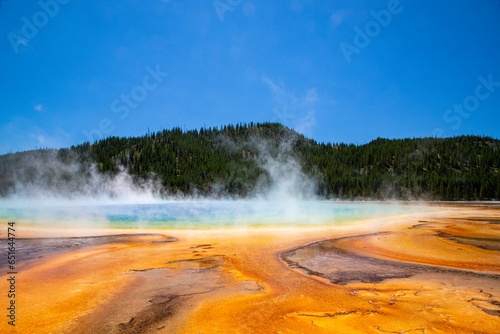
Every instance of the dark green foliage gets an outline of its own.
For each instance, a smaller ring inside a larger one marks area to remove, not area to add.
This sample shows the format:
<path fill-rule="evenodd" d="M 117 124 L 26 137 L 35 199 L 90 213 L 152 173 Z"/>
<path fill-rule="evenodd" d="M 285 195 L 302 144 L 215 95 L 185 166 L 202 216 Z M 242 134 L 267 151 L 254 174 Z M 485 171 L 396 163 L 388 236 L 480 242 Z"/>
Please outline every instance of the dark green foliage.
<path fill-rule="evenodd" d="M 392 140 L 379 138 L 365 145 L 317 143 L 277 123 L 250 123 L 187 131 L 176 128 L 133 138 L 108 137 L 93 144 L 85 143 L 69 149 L 32 151 L 0 156 L 0 195 L 4 196 L 12 193 L 17 182 L 28 184 L 46 180 L 45 184 L 52 184 L 55 178 L 71 181 L 72 176 L 67 168 L 63 173 L 56 170 L 36 171 L 37 162 L 53 158 L 61 164 L 73 165 L 73 171 L 77 160 L 80 174 L 88 173 L 91 163 L 95 163 L 99 172 L 113 176 L 123 167 L 138 180 L 154 178 L 160 181 L 165 192 L 206 195 L 215 193 L 247 197 L 255 188 L 258 180 L 269 180 L 269 175 L 259 162 L 267 156 L 289 155 L 299 162 L 303 171 L 318 181 L 318 195 L 351 199 L 359 197 L 377 199 L 482 200 L 500 199 L 500 141 L 489 137 L 473 136 L 464 136 L 449 138 L 425 138 Z"/>
<path fill-rule="evenodd" d="M 220 129 L 212 128 L 186 131 L 176 128 L 137 138 L 123 138 L 111 137 L 97 142 L 92 145 L 84 144 L 71 149 L 90 154 L 96 162 L 100 171 L 108 173 L 117 173 L 119 166 L 126 167 L 129 173 L 140 178 L 147 178 L 153 175 L 159 177 L 166 191 L 170 193 L 180 192 L 186 194 L 197 192 L 203 195 L 211 194 L 216 190 L 225 194 L 241 196 L 249 195 L 255 187 L 257 180 L 264 172 L 254 158 L 260 154 L 257 138 L 274 144 L 268 148 L 272 151 L 278 151 L 278 144 L 292 137 L 305 141 L 304 137 L 276 123 L 226 125 Z"/>
<path fill-rule="evenodd" d="M 441 139 L 435 138 L 389 140 L 380 138 L 362 146 L 339 144 L 316 145 L 312 150 L 302 150 L 302 155 L 307 164 L 319 166 L 327 181 L 322 186 L 328 194 L 347 198 L 364 197 L 379 199 L 393 198 L 398 199 L 408 199 L 417 198 L 447 200 L 487 200 L 500 198 L 496 192 L 500 181 L 498 169 L 500 165 L 500 141 L 487 137 L 468 136 Z"/>

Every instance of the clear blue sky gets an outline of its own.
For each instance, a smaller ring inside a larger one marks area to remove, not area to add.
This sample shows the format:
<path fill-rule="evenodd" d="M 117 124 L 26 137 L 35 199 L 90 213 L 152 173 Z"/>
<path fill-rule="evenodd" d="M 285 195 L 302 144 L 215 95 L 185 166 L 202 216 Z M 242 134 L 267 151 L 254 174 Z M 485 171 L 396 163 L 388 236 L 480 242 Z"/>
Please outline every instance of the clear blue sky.
<path fill-rule="evenodd" d="M 243 122 L 279 121 L 319 141 L 365 143 L 378 137 L 394 138 L 470 134 L 486 134 L 500 139 L 500 0 L 435 1 L 425 0 L 344 1 L 294 0 L 289 1 L 239 0 L 204 1 L 170 0 L 126 1 L 80 0 L 1 0 L 0 5 L 0 154 L 43 147 L 67 147 L 98 136 L 133 136 L 176 126 L 189 129 Z"/>

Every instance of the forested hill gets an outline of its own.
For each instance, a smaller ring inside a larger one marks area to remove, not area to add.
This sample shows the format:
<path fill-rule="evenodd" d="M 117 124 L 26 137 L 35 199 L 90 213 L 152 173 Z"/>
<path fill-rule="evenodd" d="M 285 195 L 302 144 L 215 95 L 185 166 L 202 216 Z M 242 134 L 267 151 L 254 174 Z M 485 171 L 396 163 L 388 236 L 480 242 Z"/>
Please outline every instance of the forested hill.
<path fill-rule="evenodd" d="M 110 137 L 91 144 L 87 143 L 66 149 L 30 151 L 0 156 L 0 195 L 7 196 L 21 188 L 27 190 L 31 185 L 61 191 L 78 192 L 94 173 L 113 176 L 123 169 L 133 176 L 136 182 L 146 179 L 155 179 L 164 194 L 186 194 L 248 196 L 253 194 L 256 189 L 273 183 L 273 177 L 267 162 L 290 164 L 295 166 L 314 180 L 317 194 L 328 198 L 343 198 L 457 200 L 487 200 L 500 199 L 500 141 L 489 137 L 463 136 L 450 138 L 378 139 L 364 145 L 319 143 L 277 123 L 252 123 L 185 131 L 179 128 L 152 133 L 141 137 L 125 138 Z"/>

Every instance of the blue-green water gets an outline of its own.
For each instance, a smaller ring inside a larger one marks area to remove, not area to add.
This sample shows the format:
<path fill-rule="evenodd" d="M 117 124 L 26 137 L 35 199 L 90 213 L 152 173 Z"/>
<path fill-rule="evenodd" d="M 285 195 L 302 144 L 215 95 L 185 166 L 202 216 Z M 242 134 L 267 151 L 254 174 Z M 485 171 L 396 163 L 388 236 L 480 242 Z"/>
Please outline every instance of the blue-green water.
<path fill-rule="evenodd" d="M 10 202 L 0 202 L 0 218 L 19 221 L 27 225 L 62 227 L 81 227 L 124 228 L 215 228 L 220 227 L 229 228 L 261 226 L 274 227 L 297 226 L 333 226 L 345 222 L 383 216 L 404 214 L 424 210 L 421 206 L 386 203 L 362 202 L 302 201 L 287 201 L 229 200 L 201 200 L 197 201 L 171 201 L 140 204 L 84 204 L 77 202 L 56 203 L 48 205 L 30 203 L 14 205 Z"/>
<path fill-rule="evenodd" d="M 19 204 L 13 205 L 0 202 L 0 217 L 4 219 L 22 221 L 30 225 L 80 227 L 133 228 L 194 228 L 227 227 L 264 226 L 274 227 L 293 226 L 317 226 L 334 225 L 345 222 L 376 217 L 409 213 L 422 210 L 422 207 L 389 203 L 357 202 L 353 203 L 324 201 L 292 201 L 274 202 L 251 200 L 220 201 L 214 200 L 202 200 L 200 201 L 173 201 L 144 204 L 127 204 L 83 205 L 76 202 L 71 204 L 57 205 L 38 205 L 28 204 L 24 206 Z"/>

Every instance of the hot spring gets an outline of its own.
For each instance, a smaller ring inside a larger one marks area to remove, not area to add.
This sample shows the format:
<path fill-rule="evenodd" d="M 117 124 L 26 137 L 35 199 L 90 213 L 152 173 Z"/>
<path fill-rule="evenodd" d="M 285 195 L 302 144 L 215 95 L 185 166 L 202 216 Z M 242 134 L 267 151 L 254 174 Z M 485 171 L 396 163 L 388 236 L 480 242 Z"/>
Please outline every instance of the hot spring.
<path fill-rule="evenodd" d="M 106 202 L 102 204 L 96 203 L 83 203 L 79 201 L 62 201 L 51 203 L 36 201 L 0 201 L 0 219 L 13 220 L 26 226 L 42 227 L 90 228 L 135 229 L 196 229 L 219 228 L 260 227 L 308 227 L 333 226 L 356 220 L 398 215 L 421 211 L 423 206 L 380 202 L 342 202 L 313 200 L 291 201 L 235 200 L 188 200 L 184 201 L 157 201 L 150 203 L 122 203 Z"/>

